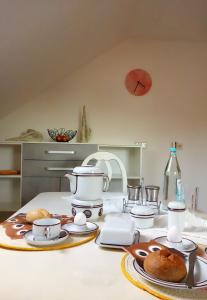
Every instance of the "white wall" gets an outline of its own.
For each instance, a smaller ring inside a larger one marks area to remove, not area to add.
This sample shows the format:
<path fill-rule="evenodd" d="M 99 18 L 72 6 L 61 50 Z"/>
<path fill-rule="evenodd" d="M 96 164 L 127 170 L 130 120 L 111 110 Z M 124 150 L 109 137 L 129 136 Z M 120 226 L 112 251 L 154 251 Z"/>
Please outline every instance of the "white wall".
<path fill-rule="evenodd" d="M 91 142 L 122 144 L 132 144 L 137 141 L 148 141 L 148 147 L 145 153 L 144 165 L 145 179 L 146 183 L 162 185 L 164 167 L 167 161 L 170 142 L 175 140 L 183 144 L 183 150 L 179 151 L 178 156 L 182 171 L 186 192 L 186 199 L 189 199 L 195 186 L 200 186 L 200 206 L 207 211 L 206 189 L 205 180 L 207 173 L 207 162 L 206 155 L 207 145 L 206 138 L 207 120 L 206 116 L 207 110 L 207 86 L 206 82 L 207 58 L 207 43 L 154 42 L 129 40 L 97 58 L 77 71 L 71 76 L 53 88 L 44 93 L 38 98 L 21 107 L 15 112 L 0 120 L 0 139 L 17 135 L 29 127 L 42 131 L 47 139 L 46 127 L 55 127 L 77 128 L 80 109 L 84 103 L 87 107 L 89 125 L 93 131 Z M 151 91 L 143 97 L 136 97 L 129 94 L 125 88 L 124 81 L 127 72 L 134 68 L 143 68 L 151 74 L 153 83 Z"/>

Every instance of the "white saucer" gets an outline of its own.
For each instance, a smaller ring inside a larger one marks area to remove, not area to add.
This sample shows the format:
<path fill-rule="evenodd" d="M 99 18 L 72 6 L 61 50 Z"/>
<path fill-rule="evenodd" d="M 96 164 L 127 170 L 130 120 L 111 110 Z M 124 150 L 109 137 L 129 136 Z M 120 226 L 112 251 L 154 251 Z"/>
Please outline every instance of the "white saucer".
<path fill-rule="evenodd" d="M 95 240 L 95 243 L 101 247 L 112 248 L 117 249 L 121 249 L 125 247 L 128 247 L 134 244 L 139 242 L 140 235 L 139 231 L 135 231 L 134 234 L 134 239 L 132 243 L 133 244 L 127 245 L 121 245 L 113 244 L 101 243 L 100 240 L 100 232 L 97 236 Z"/>
<path fill-rule="evenodd" d="M 68 231 L 69 233 L 79 235 L 86 235 L 96 231 L 99 228 L 97 224 L 90 222 L 86 222 L 86 224 L 84 225 L 77 225 L 73 223 L 64 224 L 62 228 Z"/>
<path fill-rule="evenodd" d="M 198 245 L 191 240 L 186 238 L 182 238 L 182 242 L 178 243 L 169 242 L 167 239 L 167 236 L 161 236 L 154 239 L 154 240 L 159 243 L 170 248 L 174 248 L 182 252 L 190 252 L 196 249 Z"/>
<path fill-rule="evenodd" d="M 25 233 L 24 237 L 27 243 L 31 245 L 38 246 L 47 246 L 59 244 L 66 240 L 69 236 L 69 232 L 68 234 L 67 230 L 62 229 L 60 233 L 59 237 L 56 238 L 51 240 L 47 240 L 43 241 L 35 240 L 35 238 L 31 230 Z"/>

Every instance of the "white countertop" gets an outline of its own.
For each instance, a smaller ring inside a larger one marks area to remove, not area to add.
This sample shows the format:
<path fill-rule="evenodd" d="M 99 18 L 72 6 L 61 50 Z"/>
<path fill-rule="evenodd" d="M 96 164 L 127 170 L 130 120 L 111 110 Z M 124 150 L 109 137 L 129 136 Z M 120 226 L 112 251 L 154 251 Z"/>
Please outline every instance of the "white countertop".
<path fill-rule="evenodd" d="M 96 245 L 93 239 L 91 242 L 72 248 L 62 250 L 37 252 L 15 251 L 0 249 L 0 263 L 1 279 L 0 298 L 3 300 L 65 300 L 81 300 L 85 299 L 96 300 L 118 300 L 156 299 L 156 298 L 131 284 L 122 273 L 120 265 L 124 252 L 115 250 L 114 251 L 103 249 Z M 41 207 L 45 208 L 52 213 L 70 214 L 70 193 L 44 193 L 40 194 L 23 207 L 16 213 L 25 212 L 32 209 Z"/>

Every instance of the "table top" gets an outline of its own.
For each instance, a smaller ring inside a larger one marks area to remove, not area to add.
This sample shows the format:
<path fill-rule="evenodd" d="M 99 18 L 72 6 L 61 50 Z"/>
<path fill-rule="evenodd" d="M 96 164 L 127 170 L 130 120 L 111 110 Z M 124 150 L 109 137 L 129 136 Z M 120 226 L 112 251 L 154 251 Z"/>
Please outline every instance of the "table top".
<path fill-rule="evenodd" d="M 72 248 L 62 250 L 37 252 L 17 251 L 0 249 L 1 290 L 0 291 L 1 299 L 10 300 L 48 300 L 46 299 L 55 300 L 59 299 L 64 300 L 81 300 L 86 299 L 95 300 L 125 299 L 129 300 L 146 299 L 154 299 L 156 298 L 134 286 L 123 276 L 120 265 L 123 255 L 123 251 L 115 250 L 102 249 L 92 240 L 91 242 Z M 42 193 L 37 196 L 15 213 L 26 212 L 32 209 L 43 207 L 51 213 L 70 214 L 70 193 L 62 192 L 57 193 Z"/>
<path fill-rule="evenodd" d="M 100 248 L 93 240 L 88 243 L 72 248 L 62 250 L 33 252 L 27 251 L 14 251 L 4 249 L 0 249 L 1 288 L 0 291 L 1 299 L 10 300 L 48 300 L 66 299 L 77 300 L 89 299 L 92 300 L 112 300 L 121 299 L 133 300 L 141 299 L 145 300 L 157 298 L 136 287 L 132 284 L 123 276 L 120 263 L 124 253 L 123 251 Z M 45 208 L 51 213 L 70 214 L 70 208 L 71 194 L 67 192 L 59 192 L 55 193 L 41 193 L 14 214 L 25 213 L 32 209 L 39 208 Z M 113 193 L 113 198 L 120 198 L 120 194 Z M 106 193 L 106 199 L 110 198 L 110 194 Z"/>

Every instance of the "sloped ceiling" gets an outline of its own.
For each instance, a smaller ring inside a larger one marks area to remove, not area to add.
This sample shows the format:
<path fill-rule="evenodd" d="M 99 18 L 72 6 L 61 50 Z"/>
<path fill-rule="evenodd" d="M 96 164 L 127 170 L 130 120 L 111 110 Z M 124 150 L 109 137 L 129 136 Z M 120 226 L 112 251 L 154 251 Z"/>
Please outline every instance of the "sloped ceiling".
<path fill-rule="evenodd" d="M 0 0 L 0 118 L 6 115 L 64 78 L 81 66 L 112 47 L 128 38 L 171 40 L 198 41 L 207 41 L 207 0 L 100 0 L 11 0 Z"/>

